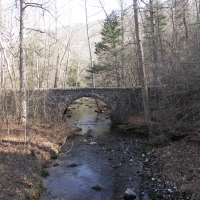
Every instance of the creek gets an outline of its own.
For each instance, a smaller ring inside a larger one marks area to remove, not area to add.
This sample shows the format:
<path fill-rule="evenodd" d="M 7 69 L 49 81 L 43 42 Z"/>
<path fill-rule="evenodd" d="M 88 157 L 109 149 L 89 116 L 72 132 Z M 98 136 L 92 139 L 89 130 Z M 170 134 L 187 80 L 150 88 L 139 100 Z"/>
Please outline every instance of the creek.
<path fill-rule="evenodd" d="M 45 200 L 123 200 L 126 189 L 129 188 L 133 190 L 136 194 L 136 199 L 149 200 L 148 195 L 140 188 L 141 184 L 144 156 L 143 151 L 148 142 L 146 137 L 128 132 L 113 129 L 111 125 L 111 121 L 108 114 L 95 112 L 96 108 L 95 100 L 91 98 L 82 98 L 71 105 L 72 114 L 70 121 L 78 125 L 82 129 L 77 136 L 68 138 L 63 146 L 57 159 L 48 169 L 50 175 L 42 181 L 45 190 L 40 199 Z M 100 190 L 96 190 L 91 187 L 97 184 L 102 187 Z"/>

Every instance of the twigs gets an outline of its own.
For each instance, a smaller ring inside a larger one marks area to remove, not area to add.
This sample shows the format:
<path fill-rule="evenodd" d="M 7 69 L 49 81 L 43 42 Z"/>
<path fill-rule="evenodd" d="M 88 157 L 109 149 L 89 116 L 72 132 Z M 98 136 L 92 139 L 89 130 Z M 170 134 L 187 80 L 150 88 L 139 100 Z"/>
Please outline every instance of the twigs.
<path fill-rule="evenodd" d="M 63 153 L 58 154 L 60 155 L 67 154 L 68 153 L 72 150 L 73 146 L 73 140 L 71 146 L 69 150 Z M 65 144 L 63 143 L 64 144 L 60 147 L 63 148 L 61 147 Z"/>

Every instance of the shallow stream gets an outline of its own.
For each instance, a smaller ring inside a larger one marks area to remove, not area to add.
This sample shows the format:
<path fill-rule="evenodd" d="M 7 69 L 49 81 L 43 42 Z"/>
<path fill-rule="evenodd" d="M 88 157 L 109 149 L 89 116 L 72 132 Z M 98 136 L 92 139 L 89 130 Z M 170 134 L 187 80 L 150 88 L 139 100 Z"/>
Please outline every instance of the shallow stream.
<path fill-rule="evenodd" d="M 43 180 L 43 185 L 45 189 L 45 193 L 41 196 L 40 200 L 120 200 L 124 200 L 124 194 L 127 188 L 132 189 L 137 195 L 136 199 L 149 200 L 148 196 L 144 191 L 140 191 L 141 178 L 144 158 L 143 157 L 143 150 L 147 143 L 147 138 L 123 131 L 115 130 L 111 128 L 111 122 L 109 116 L 103 113 L 99 114 L 95 112 L 96 109 L 95 100 L 91 98 L 82 98 L 77 101 L 76 104 L 71 105 L 72 114 L 71 121 L 82 128 L 78 135 L 68 139 L 61 150 L 62 155 L 59 156 L 57 160 L 54 161 L 49 169 L 50 176 Z M 96 190 L 91 187 L 97 184 L 101 186 L 101 190 Z"/>

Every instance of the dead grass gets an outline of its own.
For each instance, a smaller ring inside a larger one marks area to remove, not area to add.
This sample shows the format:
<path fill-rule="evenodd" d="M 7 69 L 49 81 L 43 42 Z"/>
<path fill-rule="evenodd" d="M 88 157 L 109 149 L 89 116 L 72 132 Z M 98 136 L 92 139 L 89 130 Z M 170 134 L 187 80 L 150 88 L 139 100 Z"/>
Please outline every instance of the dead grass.
<path fill-rule="evenodd" d="M 40 177 L 40 172 L 42 168 L 47 167 L 50 162 L 51 162 L 50 157 L 51 157 L 50 152 L 53 151 L 54 153 L 58 152 L 61 146 L 65 140 L 67 135 L 73 134 L 75 129 L 72 125 L 61 124 L 51 125 L 46 124 L 38 126 L 35 125 L 27 126 L 27 142 L 28 143 L 24 144 L 24 127 L 18 124 L 14 124 L 9 126 L 9 135 L 8 133 L 8 129 L 4 127 L 1 128 L 1 136 L 2 142 L 0 145 L 0 199 L 6 200 L 7 199 L 17 199 L 21 200 L 26 199 L 35 199 L 38 195 L 38 190 L 41 190 Z"/>
<path fill-rule="evenodd" d="M 141 115 L 137 114 L 139 115 L 130 116 L 128 120 L 128 125 L 131 127 L 140 127 L 145 125 L 146 124 L 144 115 Z"/>

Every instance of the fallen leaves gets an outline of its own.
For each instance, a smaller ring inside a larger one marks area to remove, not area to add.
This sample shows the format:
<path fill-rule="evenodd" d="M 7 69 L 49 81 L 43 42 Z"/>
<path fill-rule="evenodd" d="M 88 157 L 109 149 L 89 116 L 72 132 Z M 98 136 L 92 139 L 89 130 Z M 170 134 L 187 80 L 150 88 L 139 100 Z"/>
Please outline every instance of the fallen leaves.
<path fill-rule="evenodd" d="M 66 130 L 72 128 L 69 123 L 67 128 L 65 124 L 58 124 L 46 129 L 46 126 L 38 126 L 34 125 L 30 126 L 27 126 L 27 132 L 28 140 L 27 144 L 24 144 L 24 131 L 23 127 L 19 124 L 15 124 L 10 127 L 10 134 L 8 137 L 6 129 L 1 129 L 2 144 L 0 144 L 0 199 L 22 199 L 22 200 L 27 198 L 27 190 L 29 195 L 33 193 L 37 193 L 40 177 L 39 173 L 44 165 L 49 162 L 50 157 L 49 152 L 52 151 L 58 151 L 60 146 L 66 138 L 67 132 Z"/>

